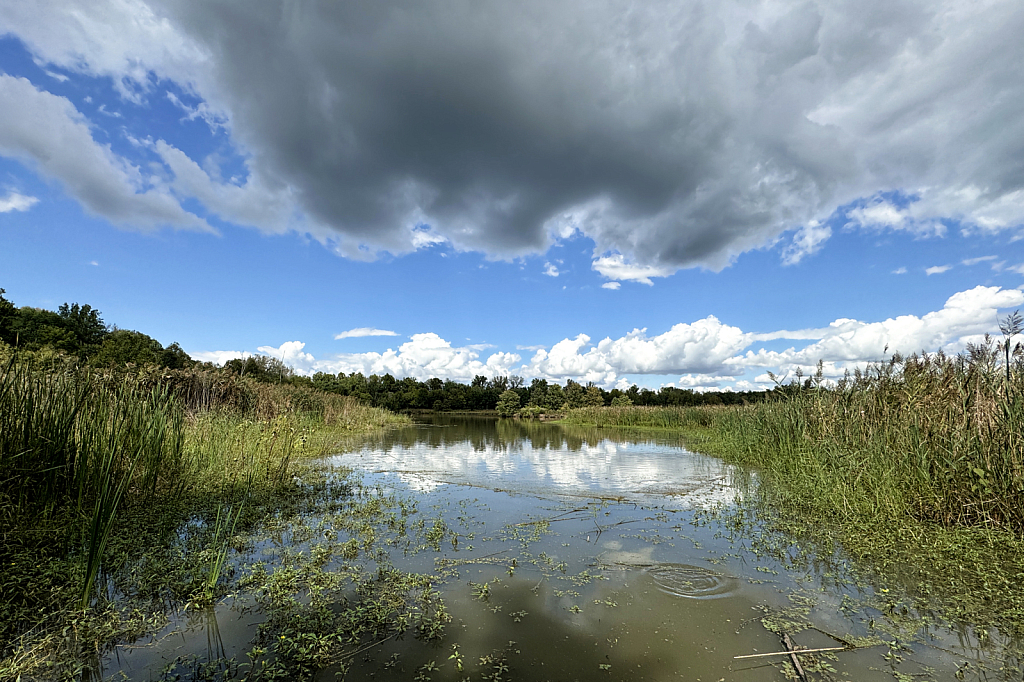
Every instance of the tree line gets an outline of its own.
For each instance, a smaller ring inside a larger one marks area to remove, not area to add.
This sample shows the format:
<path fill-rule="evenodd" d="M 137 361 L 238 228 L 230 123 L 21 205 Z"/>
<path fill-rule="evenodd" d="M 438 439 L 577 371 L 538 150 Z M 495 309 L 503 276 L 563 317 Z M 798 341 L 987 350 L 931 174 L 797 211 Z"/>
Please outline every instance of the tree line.
<path fill-rule="evenodd" d="M 329 393 L 352 396 L 372 405 L 396 411 L 424 409 L 439 411 L 496 410 L 504 414 L 521 413 L 526 415 L 583 407 L 640 405 L 645 406 L 683 406 L 740 404 L 762 400 L 768 393 L 757 391 L 706 393 L 672 387 L 664 387 L 656 391 L 634 385 L 624 390 L 618 388 L 607 390 L 592 383 L 582 384 L 569 379 L 564 385 L 538 378 L 526 385 L 522 377 L 514 376 L 489 378 L 479 374 L 468 384 L 434 378 L 423 381 L 410 377 L 398 379 L 390 375 L 334 374 L 318 372 L 309 379 L 313 386 Z"/>
<path fill-rule="evenodd" d="M 379 375 L 317 373 L 310 377 L 297 375 L 279 359 L 258 355 L 227 361 L 222 370 L 228 373 L 263 383 L 286 383 L 311 387 L 333 394 L 353 397 L 369 405 L 394 411 L 415 410 L 457 411 L 468 410 L 498 410 L 504 413 L 537 414 L 581 407 L 639 405 L 646 406 L 681 406 L 738 404 L 762 400 L 767 393 L 758 391 L 742 392 L 704 393 L 666 386 L 656 391 L 634 385 L 626 389 L 607 390 L 592 383 L 583 384 L 569 379 L 564 385 L 537 378 L 527 385 L 520 376 L 476 377 L 468 384 L 437 378 L 421 380 L 410 377 L 398 379 L 389 374 Z M 37 354 L 57 353 L 75 357 L 83 363 L 98 367 L 154 366 L 168 369 L 213 368 L 213 364 L 196 362 L 176 342 L 166 346 L 147 334 L 106 324 L 99 311 L 87 304 L 65 303 L 55 311 L 27 306 L 18 307 L 4 297 L 5 290 L 0 287 L 0 341 L 11 347 Z"/>

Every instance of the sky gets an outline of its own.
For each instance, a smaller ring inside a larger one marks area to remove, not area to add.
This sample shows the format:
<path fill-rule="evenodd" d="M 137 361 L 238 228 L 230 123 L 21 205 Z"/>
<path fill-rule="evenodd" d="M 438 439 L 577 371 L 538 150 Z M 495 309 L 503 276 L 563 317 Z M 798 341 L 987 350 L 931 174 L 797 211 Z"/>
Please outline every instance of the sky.
<path fill-rule="evenodd" d="M 0 285 L 15 304 L 54 309 L 63 302 L 89 303 L 120 328 L 136 329 L 214 363 L 253 353 L 281 358 L 298 372 L 358 372 L 468 381 L 477 375 L 709 390 L 754 390 L 822 364 L 831 379 L 899 352 L 959 351 L 998 331 L 998 320 L 1024 303 L 1024 5 L 1016 1 L 628 1 L 275 2 L 143 0 L 6 0 L 0 4 Z"/>

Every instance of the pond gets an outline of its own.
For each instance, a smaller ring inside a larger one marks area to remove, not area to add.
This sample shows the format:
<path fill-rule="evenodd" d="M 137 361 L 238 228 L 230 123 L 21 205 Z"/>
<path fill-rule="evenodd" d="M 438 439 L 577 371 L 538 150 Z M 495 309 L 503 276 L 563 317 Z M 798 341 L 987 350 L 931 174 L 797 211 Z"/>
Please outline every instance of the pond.
<path fill-rule="evenodd" d="M 366 636 L 344 649 L 344 667 L 328 665 L 310 675 L 327 681 L 343 669 L 347 679 L 412 680 L 780 680 L 796 674 L 783 642 L 804 649 L 846 649 L 799 655 L 805 679 L 1021 679 L 990 656 L 997 635 L 944 625 L 932 616 L 909 610 L 899 596 L 853 575 L 842 556 L 813 556 L 792 539 L 763 531 L 751 501 L 757 476 L 687 450 L 677 437 L 568 427 L 543 423 L 443 415 L 426 418 L 416 425 L 367 438 L 326 462 L 343 478 L 350 469 L 348 495 L 359 503 L 363 521 L 353 522 L 355 508 L 327 502 L 299 518 L 277 520 L 232 557 L 243 587 L 213 608 L 175 615 L 166 629 L 150 640 L 120 647 L 103 662 L 103 679 L 214 679 L 244 676 L 273 655 L 267 623 L 274 598 L 268 576 L 287 568 L 293 575 L 313 563 L 326 575 L 362 570 L 366 576 L 385 575 L 382 567 L 430 577 L 427 592 L 443 600 L 443 607 L 404 635 Z M 291 603 L 294 611 L 317 601 L 309 578 Z M 368 594 L 364 586 L 327 591 L 348 605 Z M 263 588 L 246 591 L 246 576 L 256 573 L 266 582 Z M 282 624 L 272 637 L 295 635 Z"/>

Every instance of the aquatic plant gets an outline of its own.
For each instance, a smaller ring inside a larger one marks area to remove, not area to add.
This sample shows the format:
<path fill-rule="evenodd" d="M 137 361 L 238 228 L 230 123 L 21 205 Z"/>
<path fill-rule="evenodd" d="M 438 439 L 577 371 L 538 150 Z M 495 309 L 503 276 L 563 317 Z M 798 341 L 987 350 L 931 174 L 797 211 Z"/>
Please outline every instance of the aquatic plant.
<path fill-rule="evenodd" d="M 332 453 L 351 435 L 409 421 L 383 410 L 366 407 L 349 398 L 294 385 L 258 385 L 214 371 L 143 368 L 104 371 L 78 366 L 73 358 L 12 353 L 0 368 L 0 560 L 5 578 L 0 583 L 0 671 L 15 675 L 51 659 L 72 661 L 133 630 L 137 619 L 111 616 L 111 598 L 151 599 L 159 611 L 167 597 L 211 601 L 216 595 L 235 527 L 253 523 L 285 505 L 302 504 L 299 476 L 304 458 Z M 59 634 L 76 631 L 74 639 Z"/>

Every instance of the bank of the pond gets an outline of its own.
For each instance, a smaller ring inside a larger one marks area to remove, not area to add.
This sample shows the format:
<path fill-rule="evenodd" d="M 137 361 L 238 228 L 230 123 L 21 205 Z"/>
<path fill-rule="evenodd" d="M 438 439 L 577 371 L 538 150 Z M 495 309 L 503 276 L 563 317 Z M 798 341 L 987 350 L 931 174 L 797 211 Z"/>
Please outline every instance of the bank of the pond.
<path fill-rule="evenodd" d="M 71 679 L 90 666 L 110 643 L 150 632 L 162 625 L 169 609 L 208 604 L 223 595 L 230 578 L 226 558 L 233 537 L 275 515 L 295 513 L 325 495 L 336 495 L 314 459 L 336 451 L 347 439 L 375 430 L 409 423 L 409 418 L 301 386 L 261 384 L 204 371 L 133 370 L 101 374 L 64 363 L 41 366 L 13 358 L 0 368 L 0 679 Z"/>
<path fill-rule="evenodd" d="M 823 552 L 840 549 L 886 581 L 902 585 L 909 593 L 938 607 L 945 616 L 979 627 L 995 626 L 1018 638 L 1024 633 L 1024 404 L 1020 367 L 1014 368 L 1008 382 L 992 353 L 980 350 L 970 357 L 897 358 L 832 388 L 795 388 L 774 401 L 740 407 L 656 408 L 638 407 L 586 408 L 569 411 L 564 423 L 619 428 L 671 430 L 683 436 L 692 449 L 758 470 L 757 502 L 760 512 L 776 526 L 796 534 Z"/>

